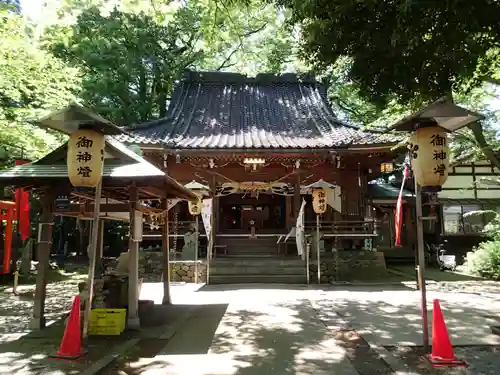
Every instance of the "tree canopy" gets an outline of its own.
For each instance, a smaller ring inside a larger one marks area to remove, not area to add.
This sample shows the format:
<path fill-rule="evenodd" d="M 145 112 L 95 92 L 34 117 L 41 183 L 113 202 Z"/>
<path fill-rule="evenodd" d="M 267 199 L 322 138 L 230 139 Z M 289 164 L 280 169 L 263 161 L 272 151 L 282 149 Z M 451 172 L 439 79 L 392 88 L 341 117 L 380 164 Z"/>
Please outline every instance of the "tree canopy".
<path fill-rule="evenodd" d="M 70 101 L 76 100 L 75 94 L 79 89 L 80 75 L 78 69 L 66 66 L 63 62 L 50 54 L 35 48 L 25 36 L 23 32 L 23 22 L 22 17 L 4 8 L 0 8 L 0 75 L 0 146 L 2 146 L 2 164 L 11 164 L 13 158 L 20 157 L 22 152 L 24 157 L 35 158 L 40 156 L 52 149 L 60 142 L 61 136 L 54 134 L 49 134 L 38 128 L 30 125 L 30 121 L 34 120 L 53 110 L 63 107 Z"/>
<path fill-rule="evenodd" d="M 398 0 L 389 1 L 323 0 L 302 1 L 298 0 L 276 0 L 292 11 L 291 22 L 301 25 L 303 56 L 314 66 L 324 69 L 342 57 L 349 57 L 348 76 L 359 85 L 360 93 L 374 103 L 383 105 L 394 98 L 401 102 L 432 100 L 449 93 L 453 90 L 458 91 L 481 85 L 484 79 L 493 76 L 492 69 L 498 61 L 498 49 L 500 45 L 500 5 L 499 1 L 477 0 L 454 0 L 434 2 Z"/>
<path fill-rule="evenodd" d="M 466 130 L 454 137 L 454 151 L 459 154 L 465 150 L 484 151 L 486 143 L 498 145 L 494 123 L 499 120 L 498 112 L 487 111 L 485 104 L 499 92 L 491 88 L 500 78 L 498 2 L 449 0 L 435 4 L 397 0 L 387 2 L 339 0 L 302 2 L 297 0 L 192 0 L 181 2 L 158 0 L 46 0 L 36 12 L 18 14 L 5 4 L 19 4 L 12 0 L 0 0 L 2 7 L 0 79 L 0 143 L 20 145 L 37 157 L 60 139 L 28 125 L 30 120 L 76 100 L 120 125 L 142 122 L 164 116 L 173 86 L 186 68 L 233 71 L 250 74 L 291 71 L 300 72 L 313 68 L 320 77 L 330 84 L 329 95 L 336 113 L 345 120 L 363 126 L 382 128 L 439 96 L 453 93 L 457 102 L 487 114 L 487 121 L 480 124 L 484 129 Z"/>
<path fill-rule="evenodd" d="M 284 7 L 292 13 L 289 22 L 300 29 L 301 56 L 319 72 L 323 72 L 333 84 L 331 90 L 334 105 L 344 110 L 351 119 L 377 126 L 384 124 L 395 118 L 416 110 L 426 103 L 445 96 L 467 104 L 475 110 L 484 109 L 484 101 L 493 90 L 484 87 L 485 81 L 498 84 L 500 72 L 500 2 L 484 0 L 454 0 L 434 2 L 399 0 L 381 2 L 370 0 L 365 1 L 347 0 L 313 0 L 305 2 L 300 0 L 274 0 L 276 4 Z M 497 131 L 490 124 L 498 119 L 497 114 L 488 113 L 488 123 L 473 123 L 470 130 L 455 137 L 455 151 L 473 148 L 482 150 L 493 163 L 500 167 L 500 163 L 491 150 L 500 147 Z"/>

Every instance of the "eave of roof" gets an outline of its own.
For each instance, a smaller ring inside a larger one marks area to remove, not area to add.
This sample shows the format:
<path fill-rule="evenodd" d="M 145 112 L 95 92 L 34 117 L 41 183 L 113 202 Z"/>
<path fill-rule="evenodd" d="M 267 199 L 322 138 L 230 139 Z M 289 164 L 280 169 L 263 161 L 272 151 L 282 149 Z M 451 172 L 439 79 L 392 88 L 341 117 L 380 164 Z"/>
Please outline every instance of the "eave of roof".
<path fill-rule="evenodd" d="M 119 142 L 111 139 L 106 141 L 107 152 L 121 156 L 121 159 L 109 158 L 105 158 L 103 169 L 103 186 L 117 186 L 117 184 L 140 180 L 163 186 L 167 189 L 166 193 L 171 197 L 174 192 L 177 197 L 184 199 L 195 199 L 199 196 L 195 193 L 181 184 Z M 65 146 L 63 145 L 57 149 L 37 161 L 17 166 L 0 171 L 0 182 L 8 185 L 25 186 L 29 185 L 36 186 L 40 186 L 44 184 L 48 181 L 68 180 L 68 174 L 67 163 L 63 160 L 52 161 L 51 156 L 58 157 L 61 155 Z"/>

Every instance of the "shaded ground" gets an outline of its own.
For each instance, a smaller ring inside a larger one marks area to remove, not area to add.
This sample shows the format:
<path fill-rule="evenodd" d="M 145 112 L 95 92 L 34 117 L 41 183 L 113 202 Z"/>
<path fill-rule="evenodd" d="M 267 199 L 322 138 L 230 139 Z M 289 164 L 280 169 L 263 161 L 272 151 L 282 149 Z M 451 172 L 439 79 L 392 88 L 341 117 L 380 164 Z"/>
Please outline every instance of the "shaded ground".
<path fill-rule="evenodd" d="M 137 344 L 98 374 L 103 375 L 143 375 L 162 374 L 175 375 L 282 375 L 393 375 L 396 373 L 373 346 L 386 347 L 402 362 L 409 364 L 410 374 L 434 374 L 433 370 L 422 365 L 418 346 L 421 342 L 420 294 L 411 286 L 397 285 L 377 286 L 329 286 L 255 285 L 205 286 L 179 283 L 172 287 L 173 306 L 154 306 L 147 314 L 141 313 L 144 328 L 139 335 Z M 499 337 L 490 334 L 490 325 L 497 322 L 500 315 L 500 301 L 493 296 L 498 284 L 477 280 L 439 282 L 429 285 L 429 317 L 431 318 L 432 299 L 439 297 L 453 344 L 478 344 L 482 346 L 457 348 L 457 355 L 472 363 L 467 373 L 471 375 L 492 375 L 500 366 L 497 346 L 484 346 L 488 344 L 500 344 Z M 54 374 L 68 375 L 77 373 L 104 354 L 112 353 L 130 335 L 113 340 L 108 339 L 91 341 L 91 355 L 79 364 L 56 363 L 47 360 L 46 356 L 55 352 L 62 336 L 62 325 L 55 325 L 41 335 L 31 334 L 20 340 L 15 340 L 13 335 L 25 333 L 31 307 L 30 297 L 15 297 L 5 292 L 0 296 L 4 310 L 13 318 L 13 326 L 7 318 L 0 339 L 0 373 L 25 374 L 47 374 L 46 369 L 59 369 Z M 55 298 L 52 314 L 59 316 L 69 309 L 78 280 L 67 280 L 50 286 L 49 298 Z M 161 302 L 162 283 L 144 284 L 141 298 Z M 483 291 L 476 293 L 465 293 L 482 286 Z M 18 310 L 12 309 L 13 301 L 18 304 Z"/>
<path fill-rule="evenodd" d="M 474 375 L 497 375 L 499 372 L 499 364 L 498 357 L 500 353 L 500 346 L 468 346 L 466 347 L 455 347 L 455 354 L 457 358 L 465 360 L 468 364 L 468 368 L 458 368 L 454 370 L 446 370 L 449 372 L 453 372 L 461 374 Z M 427 375 L 442 374 L 443 370 L 439 370 L 433 369 L 429 362 L 423 358 L 425 354 L 422 347 L 386 347 L 389 351 L 406 364 L 408 369 L 419 375 Z"/>
<path fill-rule="evenodd" d="M 30 332 L 29 325 L 34 303 L 34 298 L 35 284 L 26 284 L 19 286 L 17 290 L 18 296 L 13 295 L 12 291 L 12 287 L 5 287 L 0 290 L 0 343 L 3 343 L 15 340 Z M 46 313 L 47 325 L 63 317 L 69 312 L 74 296 L 78 294 L 78 283 L 85 279 L 85 275 L 77 275 L 70 277 L 62 277 L 63 280 L 47 284 Z"/>

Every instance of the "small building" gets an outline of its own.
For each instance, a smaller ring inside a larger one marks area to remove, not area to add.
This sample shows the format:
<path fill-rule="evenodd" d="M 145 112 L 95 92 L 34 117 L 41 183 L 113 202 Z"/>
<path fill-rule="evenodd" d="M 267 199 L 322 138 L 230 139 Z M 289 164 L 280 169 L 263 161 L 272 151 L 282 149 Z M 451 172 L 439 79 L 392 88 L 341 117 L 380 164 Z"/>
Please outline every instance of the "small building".
<path fill-rule="evenodd" d="M 195 182 L 206 187 L 207 194 L 213 199 L 214 257 L 219 261 L 242 258 L 247 261 L 284 258 L 301 261 L 294 245 L 280 245 L 295 226 L 302 200 L 310 203 L 305 206 L 305 231 L 311 234 L 316 225 L 316 217 L 311 204 L 311 185 L 321 180 L 329 184 L 328 210 L 320 217 L 321 233 L 321 253 L 328 253 L 334 250 L 358 251 L 376 249 L 378 237 L 375 225 L 372 202 L 368 194 L 368 183 L 381 175 L 381 163 L 392 163 L 400 151 L 394 148 L 400 140 L 393 135 L 374 131 L 366 131 L 341 121 L 333 112 L 327 98 L 327 87 L 308 76 L 300 77 L 294 74 L 273 75 L 263 74 L 253 78 L 238 74 L 217 72 L 188 72 L 174 89 L 166 117 L 150 122 L 129 127 L 128 133 L 117 136 L 118 141 L 139 146 L 147 160 L 165 170 L 169 176 L 184 184 Z M 188 212 L 187 203 L 178 203 L 171 212 L 172 226 L 181 232 L 194 219 Z M 210 276 L 217 278 L 216 270 Z"/>
<path fill-rule="evenodd" d="M 466 215 L 474 211 L 488 210 L 500 213 L 500 170 L 494 166 L 487 160 L 470 161 L 470 158 L 464 157 L 452 164 L 449 176 L 438 195 L 438 199 L 441 206 L 441 221 L 438 229 L 441 233 L 442 239 L 447 241 L 447 248 L 461 257 L 474 246 L 485 239 L 484 227 L 491 219 L 492 215 Z"/>

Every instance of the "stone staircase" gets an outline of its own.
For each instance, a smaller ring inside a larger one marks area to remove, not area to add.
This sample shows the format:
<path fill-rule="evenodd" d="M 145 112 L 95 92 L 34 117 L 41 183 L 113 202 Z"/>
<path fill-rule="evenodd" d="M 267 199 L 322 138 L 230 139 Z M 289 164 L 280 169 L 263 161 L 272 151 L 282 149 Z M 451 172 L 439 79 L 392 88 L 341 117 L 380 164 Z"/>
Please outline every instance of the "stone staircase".
<path fill-rule="evenodd" d="M 294 259 L 275 258 L 267 257 L 259 259 L 255 257 L 243 258 L 244 257 L 215 259 L 210 262 L 209 284 L 255 283 L 266 283 L 303 284 L 307 283 L 305 264 L 303 260 L 294 258 Z"/>
<path fill-rule="evenodd" d="M 226 246 L 226 257 L 233 258 L 249 258 L 256 257 L 254 258 L 276 257 L 278 254 L 278 246 L 276 243 L 276 237 L 263 237 L 251 238 L 244 236 L 246 237 L 218 237 L 216 242 L 218 246 Z M 217 248 L 217 257 L 221 256 L 225 253 L 221 248 Z"/>

